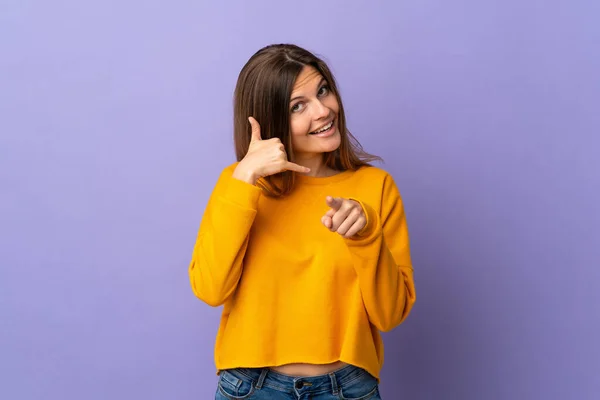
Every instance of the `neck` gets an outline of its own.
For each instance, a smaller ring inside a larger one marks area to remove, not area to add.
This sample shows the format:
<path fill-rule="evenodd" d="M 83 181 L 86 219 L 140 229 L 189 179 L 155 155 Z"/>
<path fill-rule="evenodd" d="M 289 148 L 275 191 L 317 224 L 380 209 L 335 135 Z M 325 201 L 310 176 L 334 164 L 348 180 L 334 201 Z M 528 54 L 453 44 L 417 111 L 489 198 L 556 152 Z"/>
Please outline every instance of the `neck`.
<path fill-rule="evenodd" d="M 310 168 L 310 172 L 304 175 L 310 176 L 317 177 L 324 177 L 332 175 L 333 170 L 325 164 L 323 154 L 316 154 L 314 155 L 298 155 L 295 162 L 300 165 Z"/>

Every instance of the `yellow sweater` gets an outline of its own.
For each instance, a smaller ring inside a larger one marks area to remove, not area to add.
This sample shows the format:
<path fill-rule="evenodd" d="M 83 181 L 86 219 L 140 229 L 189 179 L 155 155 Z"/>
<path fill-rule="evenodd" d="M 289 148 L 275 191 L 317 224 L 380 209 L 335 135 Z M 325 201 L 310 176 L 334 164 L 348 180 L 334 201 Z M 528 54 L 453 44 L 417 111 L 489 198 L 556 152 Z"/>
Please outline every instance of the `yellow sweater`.
<path fill-rule="evenodd" d="M 258 187 L 233 178 L 235 163 L 223 170 L 204 212 L 189 269 L 190 282 L 195 295 L 211 306 L 224 305 L 215 348 L 215 361 L 217 370 L 240 367 L 264 367 L 295 363 L 325 364 L 340 360 L 365 369 L 378 379 L 383 360 L 383 344 L 379 331 L 388 331 L 401 323 L 408 315 L 416 299 L 406 221 L 400 194 L 391 176 L 378 167 L 364 167 L 356 171 L 347 171 L 325 178 L 298 176 L 297 185 L 291 195 L 278 199 L 264 196 Z M 367 217 L 367 224 L 357 238 L 347 239 L 321 225 L 321 218 L 329 209 L 325 200 L 327 195 L 354 199 L 360 202 Z"/>

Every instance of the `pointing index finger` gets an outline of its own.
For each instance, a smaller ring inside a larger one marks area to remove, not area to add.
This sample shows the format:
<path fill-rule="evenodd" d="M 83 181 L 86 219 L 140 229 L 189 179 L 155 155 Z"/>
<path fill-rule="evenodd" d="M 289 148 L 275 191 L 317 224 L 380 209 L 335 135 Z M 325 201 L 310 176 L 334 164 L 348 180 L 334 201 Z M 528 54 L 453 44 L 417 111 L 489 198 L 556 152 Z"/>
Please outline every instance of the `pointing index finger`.
<path fill-rule="evenodd" d="M 337 197 L 335 198 L 331 196 L 327 196 L 326 201 L 329 206 L 337 211 L 341 206 L 343 202 L 342 199 Z"/>

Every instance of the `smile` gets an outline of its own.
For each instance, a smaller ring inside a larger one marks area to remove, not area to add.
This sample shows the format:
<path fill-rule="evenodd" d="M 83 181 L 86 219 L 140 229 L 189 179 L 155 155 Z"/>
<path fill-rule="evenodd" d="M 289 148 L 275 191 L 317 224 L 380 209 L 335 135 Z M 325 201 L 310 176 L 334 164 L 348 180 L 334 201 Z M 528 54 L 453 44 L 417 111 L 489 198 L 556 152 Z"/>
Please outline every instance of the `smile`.
<path fill-rule="evenodd" d="M 315 131 L 311 132 L 311 134 L 316 134 L 323 133 L 327 131 L 332 128 L 334 121 L 333 119 L 332 121 L 320 129 Z"/>

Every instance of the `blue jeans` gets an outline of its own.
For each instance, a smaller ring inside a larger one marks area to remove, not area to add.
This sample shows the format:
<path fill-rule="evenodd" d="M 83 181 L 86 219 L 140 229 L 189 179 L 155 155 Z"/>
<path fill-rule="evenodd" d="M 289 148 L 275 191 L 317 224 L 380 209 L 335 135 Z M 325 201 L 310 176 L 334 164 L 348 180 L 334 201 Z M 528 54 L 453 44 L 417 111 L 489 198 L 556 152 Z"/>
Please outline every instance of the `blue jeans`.
<path fill-rule="evenodd" d="M 296 377 L 280 374 L 267 368 L 240 368 L 221 371 L 217 388 L 215 400 L 279 400 L 381 400 L 377 380 L 364 370 L 353 366 L 347 366 L 329 374 L 311 377 Z"/>

